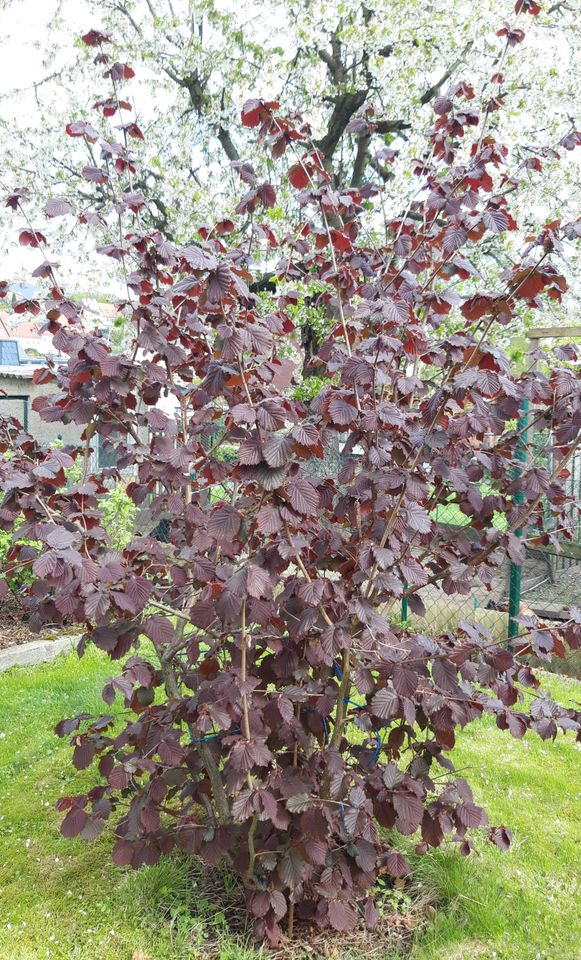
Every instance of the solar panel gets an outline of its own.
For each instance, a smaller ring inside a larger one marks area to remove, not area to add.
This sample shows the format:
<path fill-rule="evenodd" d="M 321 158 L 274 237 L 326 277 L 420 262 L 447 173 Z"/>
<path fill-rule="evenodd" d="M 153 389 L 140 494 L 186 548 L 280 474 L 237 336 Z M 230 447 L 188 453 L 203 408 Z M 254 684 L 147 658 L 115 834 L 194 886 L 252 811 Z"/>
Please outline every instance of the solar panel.
<path fill-rule="evenodd" d="M 19 365 L 20 361 L 17 341 L 0 340 L 0 365 L 5 366 L 10 366 Z"/>

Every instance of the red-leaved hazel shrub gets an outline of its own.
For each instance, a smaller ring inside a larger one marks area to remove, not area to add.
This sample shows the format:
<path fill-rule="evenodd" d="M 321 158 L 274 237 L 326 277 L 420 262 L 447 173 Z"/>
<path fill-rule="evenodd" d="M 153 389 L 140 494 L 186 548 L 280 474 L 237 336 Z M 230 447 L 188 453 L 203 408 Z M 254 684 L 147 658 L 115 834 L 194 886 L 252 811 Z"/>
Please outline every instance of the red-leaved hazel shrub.
<path fill-rule="evenodd" d="M 94 839 L 110 821 L 116 834 L 113 858 L 119 866 L 152 864 L 177 846 L 213 865 L 224 859 L 243 880 L 256 937 L 275 945 L 300 920 L 341 931 L 378 921 L 372 893 L 379 872 L 404 877 L 410 868 L 391 838 L 416 834 L 418 854 L 451 839 L 467 854 L 486 817 L 450 759 L 457 731 L 488 712 L 514 738 L 532 731 L 545 739 L 580 728 L 579 713 L 546 697 L 525 655 L 559 655 L 581 643 L 581 612 L 557 629 L 525 613 L 516 646 L 494 641 L 485 628 L 462 621 L 455 630 L 434 636 L 397 623 L 401 599 L 421 615 L 423 590 L 438 584 L 447 595 L 466 594 L 476 576 L 485 590 L 508 555 L 517 565 L 523 561 L 522 529 L 540 545 L 554 543 L 554 530 L 572 532 L 565 480 L 581 436 L 581 386 L 575 346 L 561 347 L 552 363 L 514 373 L 493 338 L 499 328 L 567 288 L 551 256 L 581 234 L 581 223 L 546 223 L 511 267 L 482 290 L 474 262 L 480 246 L 517 227 L 509 207 L 520 177 L 490 129 L 502 89 L 476 112 L 474 90 L 462 81 L 436 100 L 424 157 L 413 166 L 419 189 L 399 216 L 382 220 L 380 187 L 339 188 L 330 179 L 300 117 L 280 114 L 277 102 L 248 101 L 241 112 L 298 200 L 296 229 L 279 236 L 263 212 L 275 204 L 278 191 L 248 164 L 238 165 L 244 193 L 231 220 L 192 230 L 193 242 L 179 247 L 143 224 L 148 200 L 132 186 L 137 164 L 130 144 L 144 136 L 135 122 L 123 122 L 121 143 L 82 120 L 67 125 L 69 137 L 86 139 L 102 165 L 82 168 L 86 182 L 114 190 L 121 233 L 100 250 L 118 262 L 128 291 L 117 309 L 129 319 L 131 345 L 115 353 L 107 336 L 80 323 L 81 308 L 62 290 L 41 229 L 26 219 L 26 190 L 15 188 L 6 201 L 20 217 L 20 243 L 39 248 L 45 260 L 34 274 L 47 288 L 19 309 L 42 315 L 66 361 L 34 376 L 52 388 L 33 405 L 45 421 L 79 424 L 81 447 L 49 448 L 8 418 L 0 430 L 1 528 L 21 523 L 5 574 L 31 567 L 35 578 L 24 600 L 31 625 L 78 623 L 84 631 L 79 653 L 92 643 L 121 666 L 102 692 L 108 711 L 98 718 L 84 713 L 57 725 L 58 734 L 71 739 L 76 769 L 95 768 L 95 786 L 85 794 L 60 798 L 63 835 Z M 295 303 L 313 295 L 329 316 L 329 329 L 315 362 L 326 384 L 310 402 L 296 399 L 300 356 L 293 354 Z M 114 551 L 105 528 L 102 502 L 109 478 L 129 475 L 128 495 L 147 515 L 158 536 L 137 533 L 123 551 Z M 117 89 L 134 71 L 109 59 L 110 39 L 93 30 L 84 36 L 113 82 L 113 96 L 94 105 L 107 118 L 130 108 Z M 521 459 L 531 442 L 517 422 L 525 400 L 535 421 L 534 442 L 547 435 L 552 469 Z M 75 212 L 69 202 L 48 200 L 47 217 L 76 215 L 99 230 L 108 210 Z M 88 468 L 99 437 L 117 456 L 117 466 L 99 475 Z M 256 293 L 258 253 L 266 242 L 273 283 Z M 467 526 L 453 528 L 436 520 L 438 505 L 457 504 Z M 511 831 L 502 825 L 486 827 L 491 842 L 508 849 Z M 373 127 L 373 112 L 364 109 L 352 130 L 360 137 Z M 511 28 L 502 42 L 515 45 L 523 37 Z M 535 14 L 537 4 L 519 1 L 520 12 Z"/>

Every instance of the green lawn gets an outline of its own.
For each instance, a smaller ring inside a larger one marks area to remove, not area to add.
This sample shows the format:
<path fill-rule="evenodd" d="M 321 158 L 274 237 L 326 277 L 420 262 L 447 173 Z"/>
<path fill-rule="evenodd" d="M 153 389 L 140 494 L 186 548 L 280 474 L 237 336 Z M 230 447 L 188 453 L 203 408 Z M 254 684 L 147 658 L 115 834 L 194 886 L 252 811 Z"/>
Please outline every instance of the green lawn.
<path fill-rule="evenodd" d="M 54 721 L 83 709 L 100 709 L 100 688 L 112 665 L 93 651 L 82 662 L 71 656 L 33 670 L 19 669 L 0 675 L 0 960 L 132 960 L 134 954 L 152 960 L 194 960 L 204 955 L 204 940 L 209 934 L 220 942 L 220 960 L 249 960 L 260 955 L 230 936 L 222 913 L 204 900 L 184 860 L 171 858 L 151 869 L 129 874 L 114 867 L 108 857 L 110 841 L 104 836 L 92 846 L 60 837 L 54 803 L 59 794 L 72 792 L 90 781 L 90 771 L 72 776 L 68 747 L 51 734 Z M 571 736 L 547 744 L 529 735 L 523 742 L 515 741 L 486 721 L 463 734 L 456 756 L 494 821 L 512 826 L 516 839 L 511 853 L 503 855 L 489 844 L 481 843 L 481 856 L 462 859 L 456 850 L 439 850 L 428 857 L 413 860 L 415 879 L 434 901 L 435 913 L 418 932 L 408 960 L 471 960 L 482 957 L 503 960 L 575 960 L 580 957 L 581 928 L 579 909 L 581 850 L 581 755 Z M 550 677 L 550 686 L 560 699 L 581 698 L 580 682 Z M 394 956 L 386 949 L 385 960 Z"/>
<path fill-rule="evenodd" d="M 431 519 L 439 523 L 454 526 L 470 526 L 470 519 L 463 513 L 458 504 L 454 502 L 438 505 L 430 514 Z M 493 528 L 500 531 L 506 530 L 508 526 L 506 518 L 503 514 L 496 512 L 493 517 L 492 524 Z M 493 491 L 481 491 L 484 493 Z"/>

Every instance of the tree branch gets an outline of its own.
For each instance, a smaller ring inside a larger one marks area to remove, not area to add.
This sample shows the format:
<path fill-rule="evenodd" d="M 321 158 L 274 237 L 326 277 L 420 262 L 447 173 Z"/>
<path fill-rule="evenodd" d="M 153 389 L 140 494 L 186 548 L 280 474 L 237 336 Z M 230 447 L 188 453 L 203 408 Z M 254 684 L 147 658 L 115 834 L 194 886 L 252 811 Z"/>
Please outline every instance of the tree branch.
<path fill-rule="evenodd" d="M 340 83 L 344 77 L 344 68 L 341 62 L 336 60 L 333 55 L 324 49 L 318 49 L 318 57 L 327 65 L 331 77 L 336 84 Z"/>
<path fill-rule="evenodd" d="M 425 105 L 428 103 L 439 93 L 442 86 L 452 75 L 473 47 L 473 41 L 469 41 L 463 49 L 459 57 L 454 61 L 437 81 L 425 91 L 420 100 L 420 104 Z"/>
<path fill-rule="evenodd" d="M 327 131 L 323 137 L 314 143 L 327 160 L 331 160 L 351 118 L 365 102 L 369 94 L 368 88 L 350 93 L 344 93 L 337 97 L 327 125 Z"/>
<path fill-rule="evenodd" d="M 362 181 L 365 169 L 370 159 L 368 149 L 371 138 L 371 134 L 365 134 L 359 137 L 357 144 L 357 150 L 353 167 L 351 179 L 351 186 L 356 187 L 360 185 Z"/>
<path fill-rule="evenodd" d="M 240 155 L 232 139 L 228 130 L 221 125 L 217 129 L 217 137 L 228 159 L 233 162 L 240 160 Z"/>
<path fill-rule="evenodd" d="M 401 119 L 399 120 L 380 120 L 375 123 L 376 132 L 382 134 L 394 132 L 400 132 L 403 130 L 411 128 L 411 124 Z"/>
<path fill-rule="evenodd" d="M 139 36 L 142 36 L 142 31 L 140 26 L 135 20 L 129 11 L 126 6 L 120 3 L 114 3 L 112 8 L 117 10 L 127 18 L 132 26 Z"/>
<path fill-rule="evenodd" d="M 176 84 L 187 91 L 192 105 L 199 117 L 203 117 L 205 108 L 207 104 L 206 80 L 200 76 L 197 70 L 185 76 L 181 76 L 174 71 L 172 67 L 165 65 L 163 70 Z M 211 126 L 227 157 L 231 162 L 240 160 L 240 156 L 228 129 L 221 123 L 216 126 Z"/>
<path fill-rule="evenodd" d="M 230 819 L 230 808 L 217 764 L 208 744 L 202 741 L 196 745 L 200 753 L 203 764 L 211 784 L 218 822 L 225 823 Z M 165 687 L 168 697 L 178 699 L 182 696 L 176 675 L 175 666 L 160 657 L 160 664 Z M 175 631 L 177 632 L 181 629 L 179 624 Z"/>

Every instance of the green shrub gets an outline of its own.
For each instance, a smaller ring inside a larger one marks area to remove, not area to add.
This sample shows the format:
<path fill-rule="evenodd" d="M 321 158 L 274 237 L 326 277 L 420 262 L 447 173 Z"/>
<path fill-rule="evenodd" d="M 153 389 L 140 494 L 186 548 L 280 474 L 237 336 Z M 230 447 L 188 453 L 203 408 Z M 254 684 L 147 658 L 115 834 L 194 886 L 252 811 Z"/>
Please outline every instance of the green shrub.
<path fill-rule="evenodd" d="M 0 571 L 3 575 L 7 565 L 10 561 L 17 562 L 19 549 L 26 546 L 41 547 L 38 542 L 19 538 L 18 529 L 21 524 L 21 520 L 12 532 L 0 531 Z M 24 563 L 6 578 L 9 588 L 15 594 L 19 593 L 23 587 L 30 585 L 34 579 L 30 565 Z"/>
<path fill-rule="evenodd" d="M 123 550 L 131 540 L 134 534 L 135 520 L 138 509 L 128 495 L 124 484 L 118 483 L 102 500 L 103 510 L 103 524 L 111 540 L 112 545 L 118 550 Z"/>

